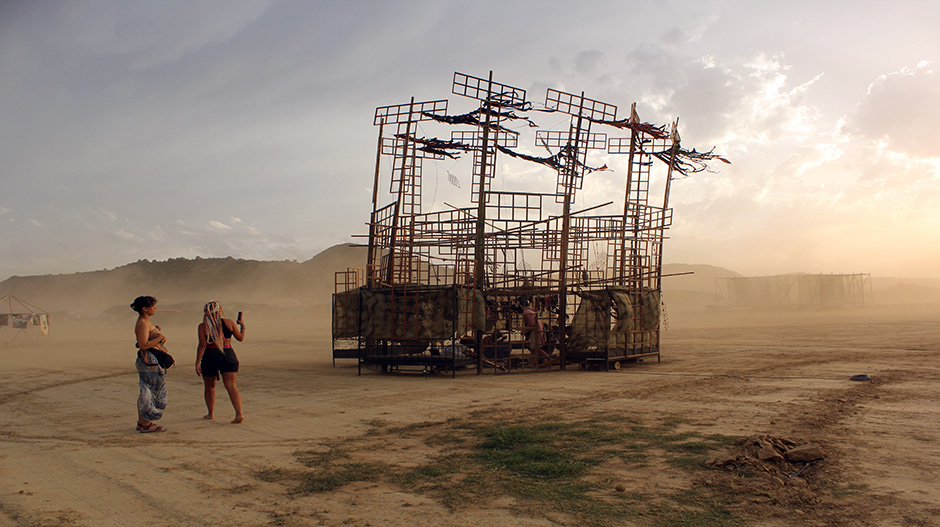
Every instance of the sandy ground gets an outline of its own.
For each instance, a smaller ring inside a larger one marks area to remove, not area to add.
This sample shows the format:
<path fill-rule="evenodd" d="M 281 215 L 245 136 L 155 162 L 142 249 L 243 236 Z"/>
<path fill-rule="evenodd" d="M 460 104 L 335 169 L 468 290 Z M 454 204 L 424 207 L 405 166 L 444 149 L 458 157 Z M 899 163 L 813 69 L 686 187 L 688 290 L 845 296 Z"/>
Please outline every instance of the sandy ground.
<path fill-rule="evenodd" d="M 330 493 L 294 496 L 285 483 L 259 480 L 259 470 L 300 468 L 296 452 L 363 438 L 379 422 L 389 425 L 438 422 L 488 408 L 546 415 L 596 411 L 630 415 L 642 423 L 680 417 L 702 432 L 746 437 L 755 434 L 793 437 L 822 444 L 827 454 L 822 467 L 830 479 L 857 489 L 837 515 L 828 510 L 841 504 L 829 502 L 773 520 L 755 522 L 764 525 L 940 525 L 940 306 L 869 306 L 861 308 L 793 313 L 669 312 L 662 361 L 632 364 L 617 372 L 576 371 L 501 375 L 383 375 L 369 371 L 359 376 L 352 360 L 331 365 L 328 323 L 320 319 L 250 321 L 247 340 L 236 348 L 243 366 L 238 380 L 244 397 L 246 422 L 230 425 L 231 407 L 220 385 L 215 422 L 203 420 L 202 382 L 192 370 L 196 323 L 163 327 L 179 366 L 168 373 L 169 407 L 162 422 L 168 433 L 135 433 L 137 376 L 133 368 L 132 312 L 125 321 L 54 324 L 52 336 L 38 343 L 0 346 L 0 525 L 54 526 L 193 525 L 548 525 L 577 524 L 570 520 L 524 514 L 499 499 L 452 511 L 429 497 L 382 485 L 352 484 Z M 410 464 L 422 451 L 395 447 L 395 437 L 386 437 L 385 463 Z M 670 486 L 666 475 L 639 473 L 646 489 Z M 851 382 L 850 375 L 868 373 L 874 382 Z"/>

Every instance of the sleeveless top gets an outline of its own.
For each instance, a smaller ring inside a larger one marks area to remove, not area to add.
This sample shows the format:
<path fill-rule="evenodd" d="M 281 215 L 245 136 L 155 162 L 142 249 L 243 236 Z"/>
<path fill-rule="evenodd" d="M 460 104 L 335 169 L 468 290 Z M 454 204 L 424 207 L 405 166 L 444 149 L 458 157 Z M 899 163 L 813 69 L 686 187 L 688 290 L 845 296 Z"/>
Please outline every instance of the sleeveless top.
<path fill-rule="evenodd" d="M 222 325 L 223 337 L 229 339 L 232 337 L 233 333 L 229 328 L 227 324 L 223 321 Z M 207 338 L 207 346 L 212 347 L 217 349 L 221 349 L 221 347 L 217 345 L 212 339 L 213 336 L 210 334 Z"/>

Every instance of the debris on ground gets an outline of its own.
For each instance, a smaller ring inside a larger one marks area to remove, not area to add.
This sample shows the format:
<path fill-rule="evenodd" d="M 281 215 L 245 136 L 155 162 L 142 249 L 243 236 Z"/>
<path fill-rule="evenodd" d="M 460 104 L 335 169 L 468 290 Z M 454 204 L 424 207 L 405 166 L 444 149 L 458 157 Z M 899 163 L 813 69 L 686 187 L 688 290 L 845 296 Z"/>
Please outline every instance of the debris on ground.
<path fill-rule="evenodd" d="M 737 440 L 733 450 L 723 455 L 714 458 L 706 462 L 708 466 L 716 468 L 742 469 L 747 468 L 771 473 L 789 479 L 804 473 L 809 464 L 825 459 L 825 453 L 822 447 L 816 443 L 800 443 L 790 439 L 763 434 L 759 434 Z"/>

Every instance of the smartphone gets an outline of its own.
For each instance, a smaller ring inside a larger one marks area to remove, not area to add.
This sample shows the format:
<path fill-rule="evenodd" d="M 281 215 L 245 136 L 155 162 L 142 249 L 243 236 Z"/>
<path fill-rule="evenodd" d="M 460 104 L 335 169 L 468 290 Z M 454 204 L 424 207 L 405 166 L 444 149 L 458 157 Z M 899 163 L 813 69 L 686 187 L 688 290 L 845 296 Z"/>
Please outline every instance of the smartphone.
<path fill-rule="evenodd" d="M 237 317 L 237 322 L 240 326 L 242 322 L 242 313 L 243 312 L 239 311 Z"/>

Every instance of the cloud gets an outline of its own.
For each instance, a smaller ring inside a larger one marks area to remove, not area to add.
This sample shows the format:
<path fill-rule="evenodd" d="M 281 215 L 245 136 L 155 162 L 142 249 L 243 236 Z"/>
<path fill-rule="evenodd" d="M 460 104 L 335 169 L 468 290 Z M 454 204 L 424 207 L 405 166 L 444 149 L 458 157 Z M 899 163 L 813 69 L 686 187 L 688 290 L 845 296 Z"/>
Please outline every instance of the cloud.
<path fill-rule="evenodd" d="M 232 227 L 223 223 L 213 220 L 208 222 L 210 229 L 217 231 L 224 232 L 228 232 L 232 230 Z"/>
<path fill-rule="evenodd" d="M 62 31 L 57 38 L 68 39 L 95 54 L 132 57 L 131 69 L 142 70 L 175 62 L 202 49 L 224 42 L 261 16 L 269 8 L 270 2 L 233 3 L 215 0 L 192 2 L 171 0 L 156 4 L 142 3 L 122 4 L 120 9 L 112 9 L 117 2 L 98 1 L 60 4 L 56 15 Z"/>
<path fill-rule="evenodd" d="M 940 100 L 937 96 L 940 91 L 940 77 L 926 60 L 911 68 L 905 68 L 880 76 L 870 84 L 866 95 L 852 114 L 845 119 L 845 131 L 859 139 L 884 142 L 889 150 L 919 157 L 940 157 L 940 141 L 936 140 L 940 119 Z"/>
<path fill-rule="evenodd" d="M 671 46 L 677 46 L 690 44 L 700 41 L 709 28 L 718 20 L 717 16 L 713 15 L 700 20 L 689 28 L 680 26 L 676 26 L 667 31 L 661 36 L 660 40 L 664 45 Z"/>
<path fill-rule="evenodd" d="M 597 50 L 588 50 L 586 51 L 581 51 L 575 55 L 575 68 L 581 75 L 593 75 L 599 63 L 605 56 L 604 52 Z"/>
<path fill-rule="evenodd" d="M 130 242 L 138 244 L 144 241 L 141 237 L 135 234 L 122 229 L 117 229 L 119 230 L 112 231 L 111 235 L 121 241 L 126 242 Z"/>

